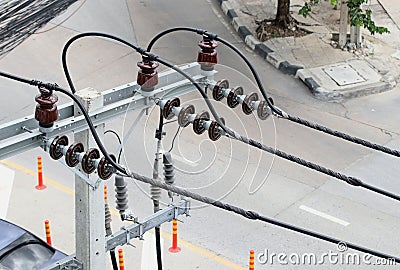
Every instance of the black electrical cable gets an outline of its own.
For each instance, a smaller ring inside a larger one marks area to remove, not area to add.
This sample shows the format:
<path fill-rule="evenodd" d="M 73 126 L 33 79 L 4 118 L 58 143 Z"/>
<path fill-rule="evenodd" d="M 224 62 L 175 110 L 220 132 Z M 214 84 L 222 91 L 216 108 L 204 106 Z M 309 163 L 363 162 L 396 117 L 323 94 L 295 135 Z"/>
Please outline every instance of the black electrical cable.
<path fill-rule="evenodd" d="M 35 86 L 42 87 L 50 91 L 55 91 L 60 92 L 66 95 L 74 101 L 80 109 L 86 120 L 93 137 L 100 150 L 108 162 L 117 170 L 126 176 L 127 172 L 126 169 L 122 167 L 113 160 L 108 153 L 99 137 L 95 128 L 91 120 L 89 115 L 83 105 L 80 101 L 75 95 L 68 91 L 60 87 L 56 84 L 50 83 L 44 83 L 40 81 L 36 80 L 31 80 L 14 75 L 10 74 L 0 71 L 0 77 L 4 77 L 23 83 Z"/>
<path fill-rule="evenodd" d="M 140 53 L 143 53 L 145 50 L 138 47 L 120 38 L 108 34 L 97 32 L 86 32 L 88 33 L 83 33 L 76 35 L 67 41 L 63 48 L 62 55 L 62 64 L 65 75 L 66 78 L 70 89 L 71 89 L 72 93 L 76 92 L 71 76 L 68 69 L 67 59 L 66 58 L 68 49 L 72 43 L 81 38 L 93 36 L 91 37 L 101 37 L 106 38 L 117 41 L 131 48 Z"/>
<path fill-rule="evenodd" d="M 44 83 L 34 80 L 29 80 L 13 75 L 5 73 L 0 71 L 0 76 L 2 76 L 35 86 L 43 87 L 51 91 L 58 91 L 67 95 L 76 102 L 84 115 L 95 140 L 100 149 L 112 166 L 122 173 L 138 180 L 191 198 L 238 214 L 250 219 L 254 219 L 259 220 L 320 239 L 333 243 L 337 243 L 342 242 L 337 239 L 311 231 L 278 221 L 269 218 L 252 211 L 247 211 L 232 205 L 227 204 L 184 190 L 180 189 L 175 186 L 164 183 L 158 180 L 154 180 L 134 173 L 127 173 L 125 169 L 116 164 L 109 156 L 97 134 L 88 114 L 79 100 L 72 94 L 66 90 L 59 87 L 55 84 Z M 137 48 L 132 44 L 127 45 L 150 58 L 150 60 L 155 60 L 173 69 L 191 81 L 200 92 L 205 99 L 215 119 L 228 135 L 232 137 L 255 147 L 268 151 L 268 148 L 273 153 L 286 158 L 292 161 L 299 162 L 299 158 L 287 154 L 278 150 L 266 147 L 260 143 L 239 135 L 226 127 L 220 120 L 208 98 L 199 85 L 189 76 L 177 67 L 174 66 L 154 55 L 144 51 L 143 49 Z M 347 242 L 347 246 L 356 250 L 384 258 L 393 258 L 388 255 L 353 244 Z M 348 182 L 349 184 L 362 186 L 362 182 L 355 178 L 345 176 Z M 324 168 L 314 164 L 316 167 L 311 167 L 311 163 L 303 160 L 305 166 L 323 172 L 319 168 Z M 326 173 L 333 173 L 336 178 L 344 177 L 339 173 L 330 170 Z M 98 33 L 89 33 L 92 35 L 101 35 L 107 38 L 109 35 Z M 373 187 L 369 190 L 383 191 L 377 188 Z M 400 258 L 394 258 L 396 262 L 400 262 Z"/>
<path fill-rule="evenodd" d="M 179 133 L 181 126 L 178 126 L 178 128 L 172 140 L 170 149 L 167 151 L 170 152 L 173 150 L 175 141 Z"/>
<path fill-rule="evenodd" d="M 111 133 L 115 135 L 118 141 L 120 146 L 122 145 L 122 141 L 119 135 L 113 130 L 106 130 L 104 133 L 104 134 Z M 118 155 L 117 163 L 120 163 L 120 160 L 123 149 L 121 148 Z"/>
<path fill-rule="evenodd" d="M 94 139 L 100 150 L 108 162 L 117 170 L 124 174 L 128 174 L 127 173 L 126 169 L 122 167 L 118 164 L 111 158 L 98 135 L 96 130 L 86 110 L 80 100 L 75 97 L 75 95 L 64 89 L 57 86 L 54 90 L 63 93 L 71 98 L 78 106 L 85 118 L 88 124 L 90 130 Z"/>
<path fill-rule="evenodd" d="M 224 210 L 232 212 L 252 220 L 258 220 L 264 222 L 309 236 L 335 244 L 344 243 L 349 248 L 383 258 L 388 259 L 393 259 L 400 264 L 400 258 L 367 248 L 351 243 L 342 241 L 339 239 L 296 226 L 273 219 L 262 215 L 254 211 L 246 210 L 236 206 L 229 204 L 204 196 L 192 192 L 178 187 L 174 185 L 170 185 L 158 180 L 153 179 L 134 173 L 130 173 L 129 177 L 130 177 L 144 183 L 150 184 L 183 196 L 217 207 Z"/>
<path fill-rule="evenodd" d="M 164 119 L 161 107 L 159 110 L 159 122 L 158 129 L 156 131 L 156 136 L 155 134 L 156 139 L 161 140 L 163 135 L 163 133 Z"/>
<path fill-rule="evenodd" d="M 160 226 L 156 226 L 155 229 L 156 250 L 157 266 L 157 270 L 162 270 L 162 262 L 161 241 L 161 237 Z M 157 130 L 156 131 L 155 138 L 160 142 L 161 142 L 163 135 L 163 131 L 162 131 L 164 123 L 163 113 L 161 107 L 159 110 L 159 125 Z M 159 201 L 153 201 L 155 208 L 154 206 L 155 211 L 159 211 Z M 154 167 L 154 170 L 158 170 L 158 159 L 160 152 L 159 154 L 157 150 L 155 162 L 157 162 L 157 166 Z M 156 172 L 152 172 L 157 174 L 158 176 L 158 171 Z"/>
<path fill-rule="evenodd" d="M 243 53 L 234 45 L 215 34 L 202 29 L 200 29 L 189 27 L 174 27 L 163 31 L 156 35 L 150 42 L 147 48 L 147 51 L 150 52 L 156 41 L 167 34 L 174 32 L 181 31 L 186 31 L 193 32 L 198 34 L 207 36 L 211 39 L 217 40 L 225 45 L 231 49 L 237 54 L 239 55 L 249 68 L 255 80 L 260 91 L 271 110 L 283 118 L 291 121 L 305 126 L 322 132 L 345 140 L 353 143 L 361 145 L 365 147 L 380 151 L 393 156 L 400 157 L 400 151 L 382 145 L 376 144 L 358 137 L 352 136 L 342 132 L 334 130 L 316 123 L 313 123 L 302 118 L 290 115 L 280 109 L 271 103 L 265 90 L 258 74 L 254 67 Z"/>
<path fill-rule="evenodd" d="M 317 171 L 336 178 L 354 186 L 359 186 L 382 195 L 389 197 L 400 202 L 400 197 L 397 195 L 373 186 L 364 183 L 359 179 L 348 176 L 316 164 L 267 146 L 241 135 L 226 127 L 219 117 L 207 95 L 202 89 L 199 84 L 177 66 L 173 65 L 159 57 L 121 39 L 108 34 L 91 32 L 76 35 L 68 41 L 63 50 L 63 65 L 65 68 L 65 73 L 72 86 L 72 81 L 69 75 L 68 68 L 66 64 L 65 58 L 68 47 L 77 39 L 88 36 L 98 36 L 112 39 L 120 42 L 134 49 L 138 52 L 147 57 L 147 61 L 156 61 L 174 70 L 190 81 L 197 89 L 204 99 L 213 116 L 219 125 L 230 137 L 262 150 L 270 153 Z M 121 172 L 126 173 L 125 169 L 121 167 L 113 161 L 106 152 L 98 136 L 94 136 L 95 140 L 103 154 L 106 153 L 107 160 Z M 74 95 L 63 89 L 64 93 L 70 96 L 73 100 L 77 100 L 80 105 L 80 109 L 84 111 L 82 104 L 76 99 Z M 93 125 L 90 120 L 90 118 L 85 116 L 85 117 L 90 125 L 89 126 L 92 133 L 97 135 Z M 32 81 L 26 80 L 29 84 Z"/>
<path fill-rule="evenodd" d="M 348 176 L 344 174 L 334 171 L 330 169 L 286 153 L 278 149 L 275 149 L 241 135 L 225 126 L 225 125 L 221 120 L 210 101 L 208 97 L 197 82 L 187 74 L 178 67 L 173 65 L 162 59 L 157 56 L 147 53 L 146 54 L 152 57 L 156 61 L 178 72 L 192 83 L 200 93 L 204 99 L 213 116 L 219 125 L 224 131 L 228 135 L 232 138 L 262 150 L 278 156 L 296 163 L 306 167 L 320 172 L 346 182 L 347 183 L 354 186 L 358 186 L 367 189 L 371 191 L 391 198 L 395 200 L 400 201 L 400 197 L 398 195 L 364 183 L 359 179 L 355 177 Z"/>
<path fill-rule="evenodd" d="M 118 270 L 118 266 L 116 256 L 115 249 L 111 249 L 110 251 L 110 255 L 112 264 L 113 270 Z"/>
<path fill-rule="evenodd" d="M 158 226 L 155 227 L 156 246 L 157 264 L 157 268 L 158 270 L 162 270 L 162 260 L 161 243 L 161 238 L 160 227 Z"/>

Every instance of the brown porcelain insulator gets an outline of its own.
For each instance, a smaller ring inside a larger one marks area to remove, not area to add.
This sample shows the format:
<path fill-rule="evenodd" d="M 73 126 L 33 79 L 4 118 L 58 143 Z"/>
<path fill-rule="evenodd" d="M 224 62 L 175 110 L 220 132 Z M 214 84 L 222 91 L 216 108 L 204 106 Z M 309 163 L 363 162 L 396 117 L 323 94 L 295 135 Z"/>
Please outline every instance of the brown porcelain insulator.
<path fill-rule="evenodd" d="M 48 128 L 53 126 L 54 122 L 57 120 L 58 116 L 58 110 L 56 104 L 57 100 L 58 102 L 58 97 L 54 94 L 46 89 L 42 88 L 39 89 L 40 93 L 35 97 L 35 101 L 39 104 L 36 105 L 35 115 L 35 119 L 39 122 L 39 126 L 42 127 Z"/>
<path fill-rule="evenodd" d="M 159 63 L 155 61 L 149 61 L 144 58 L 143 59 L 143 60 L 137 63 L 137 65 L 140 69 L 138 72 L 137 81 L 138 85 L 140 85 L 146 88 L 150 88 L 156 86 L 158 83 L 158 74 L 157 70 L 156 70 L 159 65 Z"/>
<path fill-rule="evenodd" d="M 198 46 L 202 49 L 201 50 L 198 54 L 197 62 L 199 62 L 203 70 L 212 70 L 214 66 L 214 65 L 218 63 L 217 51 L 215 49 L 218 45 L 219 44 L 215 40 L 211 40 L 207 38 L 203 38 L 203 40 L 199 42 Z"/>

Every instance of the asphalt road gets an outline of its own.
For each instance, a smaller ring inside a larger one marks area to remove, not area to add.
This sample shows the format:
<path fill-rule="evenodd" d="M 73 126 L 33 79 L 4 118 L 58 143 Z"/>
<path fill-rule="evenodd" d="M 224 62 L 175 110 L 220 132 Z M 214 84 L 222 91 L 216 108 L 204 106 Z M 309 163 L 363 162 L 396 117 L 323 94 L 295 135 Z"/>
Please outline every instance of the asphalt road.
<path fill-rule="evenodd" d="M 398 233 L 400 213 L 397 202 L 358 188 L 349 186 L 339 181 L 268 154 L 263 154 L 242 144 L 224 138 L 212 144 L 205 135 L 197 136 L 188 128 L 180 133 L 172 151 L 177 167 L 176 184 L 247 209 L 251 209 L 270 217 L 374 249 L 396 255 L 400 253 Z M 45 33 L 33 36 L 0 61 L 1 70 L 29 77 L 58 82 L 65 86 L 60 60 L 62 46 L 70 36 L 82 31 L 103 31 L 116 34 L 144 47 L 154 35 L 168 27 L 184 25 L 203 28 L 218 34 L 239 47 L 256 67 L 276 104 L 287 112 L 369 140 L 399 149 L 399 100 L 398 87 L 390 92 L 337 103 L 328 103 L 315 100 L 298 79 L 280 73 L 247 49 L 226 22 L 215 1 L 187 1 L 181 0 L 159 1 L 114 1 L 113 5 L 106 1 L 87 0 L 80 10 L 62 26 Z M 356 177 L 399 195 L 399 159 L 363 148 L 277 118 L 262 122 L 251 116 L 246 116 L 237 108 L 231 111 L 220 102 L 217 108 L 228 124 L 240 132 L 295 155 Z M 317 258 L 330 251 L 339 253 L 336 246 L 264 223 L 247 220 L 239 216 L 193 202 L 191 217 L 185 218 L 179 232 L 182 239 L 238 265 L 247 266 L 249 249 L 255 249 L 256 256 L 263 252 L 293 254 L 315 253 Z M 102 90 L 132 81 L 136 78 L 138 55 L 119 45 L 105 40 L 91 38 L 77 43 L 71 50 L 68 58 L 77 89 L 90 86 Z M 154 130 L 157 123 L 157 110 L 141 120 L 125 149 L 125 162 L 131 169 L 150 176 L 155 147 Z M 2 108 L 1 123 L 33 112 L 33 89 L 1 78 Z M 197 54 L 199 37 L 189 33 L 176 33 L 161 39 L 153 51 L 176 64 L 195 61 Z M 249 78 L 250 72 L 237 56 L 222 45 L 218 48 L 219 62 L 217 78 L 228 78 L 232 86 L 243 85 L 246 93 L 257 91 Z M 140 217 L 152 212 L 152 205 L 146 194 L 148 187 L 132 182 L 129 187 L 131 207 Z M 194 251 L 182 260 L 177 256 L 170 258 L 166 269 L 232 269 L 226 265 L 202 265 L 198 252 Z M 43 156 L 47 176 L 69 188 L 73 188 L 72 173 L 59 164 Z M 280 265 L 276 257 L 273 264 L 256 262 L 256 269 L 321 269 L 316 265 Z M 15 157 L 10 160 L 34 171 L 35 156 L 41 153 L 39 149 Z M 113 121 L 107 127 L 122 133 L 127 131 L 137 113 L 129 113 L 126 118 Z M 206 108 L 196 93 L 181 98 L 183 102 L 195 104 L 197 112 Z M 365 269 L 365 265 L 359 266 L 325 262 L 322 269 Z M 177 124 L 170 124 L 166 126 L 167 135 L 164 141 L 164 149 L 169 149 Z M 115 138 L 106 136 L 105 140 L 109 149 L 117 149 Z M 13 219 L 18 221 L 18 200 L 12 200 Z M 72 252 L 69 237 L 60 244 Z M 140 252 L 132 252 L 135 262 L 140 262 Z M 55 24 L 64 21 L 61 17 L 54 20 Z M 378 269 L 396 269 L 384 265 Z M 169 224 L 164 229 L 170 231 Z"/>

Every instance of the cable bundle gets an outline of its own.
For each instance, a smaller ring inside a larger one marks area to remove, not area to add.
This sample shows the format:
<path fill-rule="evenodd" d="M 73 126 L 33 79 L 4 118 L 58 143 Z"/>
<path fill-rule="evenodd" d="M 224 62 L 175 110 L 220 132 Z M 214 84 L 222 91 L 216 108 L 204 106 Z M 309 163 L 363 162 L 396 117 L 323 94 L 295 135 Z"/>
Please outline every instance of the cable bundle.
<path fill-rule="evenodd" d="M 51 20 L 64 11 L 77 0 L 38 0 L 34 1 L 28 0 L 2 0 L 0 3 L 0 56 L 5 54 L 13 49 L 37 30 L 46 24 Z"/>

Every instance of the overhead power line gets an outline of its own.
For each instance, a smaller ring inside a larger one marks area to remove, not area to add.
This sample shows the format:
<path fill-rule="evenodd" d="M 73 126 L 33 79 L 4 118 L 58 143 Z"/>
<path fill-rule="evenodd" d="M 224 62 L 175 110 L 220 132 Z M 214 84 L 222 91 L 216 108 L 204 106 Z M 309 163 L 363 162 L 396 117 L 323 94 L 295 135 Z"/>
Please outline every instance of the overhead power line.
<path fill-rule="evenodd" d="M 268 223 L 291 230 L 326 241 L 337 244 L 342 241 L 338 239 L 279 221 L 262 215 L 254 211 L 246 210 L 236 206 L 219 201 L 172 186 L 155 179 L 151 179 L 132 172 L 128 172 L 125 168 L 113 161 L 108 154 L 93 125 L 88 114 L 80 101 L 76 98 L 74 94 L 54 84 L 23 78 L 10 74 L 4 72 L 0 72 L 0 76 L 6 77 L 20 82 L 45 88 L 50 91 L 57 91 L 67 95 L 76 103 L 83 114 L 89 126 L 89 128 L 99 148 L 111 165 L 124 175 L 152 185 L 214 206 L 240 215 L 248 219 L 257 220 Z M 66 58 L 67 48 L 77 39 L 88 36 L 98 36 L 115 40 L 123 43 L 148 58 L 149 61 L 156 61 L 176 71 L 190 81 L 196 88 L 202 96 L 214 117 L 227 136 L 252 146 L 277 155 L 288 160 L 307 167 L 340 179 L 352 185 L 362 187 L 397 200 L 400 200 L 399 196 L 369 185 L 364 183 L 359 179 L 345 175 L 310 162 L 276 149 L 266 146 L 261 143 L 241 135 L 228 127 L 221 121 L 217 113 L 211 103 L 207 95 L 197 82 L 179 68 L 162 59 L 158 56 L 148 52 L 144 49 L 140 48 L 121 39 L 111 35 L 100 33 L 84 33 L 76 36 L 69 40 L 63 51 L 63 64 L 67 78 L 73 92 L 75 91 L 68 70 L 66 63 Z M 350 243 L 347 246 L 356 250 L 384 258 L 389 259 L 394 258 L 383 253 Z M 400 262 L 400 259 L 395 257 L 395 262 Z M 274 109 L 279 110 L 279 108 Z"/>
<path fill-rule="evenodd" d="M 64 71 L 71 89 L 75 93 L 75 89 L 68 68 L 66 57 L 68 49 L 73 42 L 81 38 L 92 36 L 112 39 L 126 45 L 145 56 L 151 61 L 156 61 L 176 71 L 190 81 L 196 88 L 202 96 L 215 119 L 225 132 L 232 138 L 257 148 L 306 167 L 320 172 L 346 182 L 347 183 L 354 186 L 358 186 L 398 201 L 400 201 L 400 196 L 371 185 L 365 183 L 361 180 L 355 177 L 348 176 L 317 164 L 307 161 L 303 159 L 265 145 L 259 142 L 241 135 L 229 128 L 223 123 L 209 99 L 207 95 L 196 81 L 195 81 L 178 67 L 174 65 L 154 54 L 148 52 L 144 49 L 136 46 L 120 38 L 108 34 L 93 32 L 79 34 L 71 38 L 64 47 L 62 55 L 62 59 Z M 111 159 L 97 134 L 95 129 L 87 113 L 84 113 L 85 118 L 88 123 L 93 136 L 101 151 L 109 162 L 120 172 L 124 174 L 128 173 L 126 169 L 122 167 Z M 75 101 L 83 112 L 85 112 L 82 105 L 71 92 L 52 84 L 47 84 L 48 89 L 62 92 L 67 95 Z M 20 78 L 19 77 L 4 73 L 0 73 L 1 76 L 10 77 L 8 78 L 16 77 L 13 79 L 33 85 L 43 85 L 46 89 L 46 85 L 41 82 Z"/>
<path fill-rule="evenodd" d="M 174 27 L 165 30 L 156 35 L 150 42 L 146 50 L 150 52 L 155 43 L 162 37 L 170 33 L 181 31 L 187 31 L 196 33 L 205 36 L 222 43 L 239 55 L 249 68 L 255 80 L 260 91 L 271 110 L 283 118 L 316 130 L 323 132 L 350 142 L 364 146 L 368 148 L 383 152 L 393 156 L 400 157 L 400 151 L 362 139 L 339 131 L 334 130 L 316 123 L 314 123 L 296 116 L 292 116 L 274 105 L 270 100 L 265 90 L 258 73 L 254 67 L 243 53 L 233 44 L 213 33 L 209 32 L 206 30 L 189 27 Z"/>
<path fill-rule="evenodd" d="M 227 211 L 232 212 L 251 220 L 257 220 L 306 235 L 312 237 L 332 243 L 337 244 L 343 242 L 342 240 L 309 230 L 276 220 L 260 214 L 254 211 L 248 210 L 204 196 L 177 187 L 173 185 L 170 185 L 159 180 L 155 180 L 135 173 L 130 173 L 129 176 L 130 177 L 144 183 L 159 187 L 172 192 L 213 206 Z M 400 264 L 400 258 L 396 257 L 374 250 L 348 242 L 345 242 L 348 248 L 349 248 L 383 258 L 388 259 L 393 259 Z"/>

